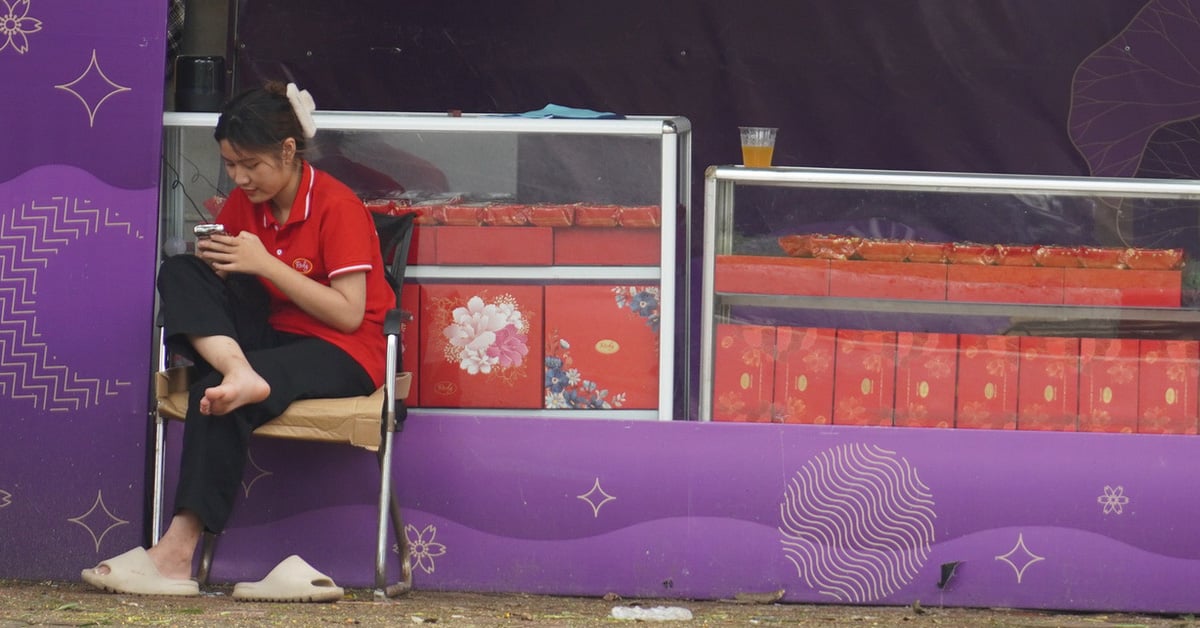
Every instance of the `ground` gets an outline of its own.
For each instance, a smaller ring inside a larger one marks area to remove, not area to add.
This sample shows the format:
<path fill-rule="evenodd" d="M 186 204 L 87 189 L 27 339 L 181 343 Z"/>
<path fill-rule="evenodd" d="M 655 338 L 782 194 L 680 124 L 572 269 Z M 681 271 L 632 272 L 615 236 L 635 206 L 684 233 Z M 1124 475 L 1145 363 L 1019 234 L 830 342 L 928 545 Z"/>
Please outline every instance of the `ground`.
<path fill-rule="evenodd" d="M 810 627 L 836 625 L 922 628 L 928 626 L 951 627 L 1155 627 L 1200 628 L 1200 623 L 1191 617 L 1113 613 L 1076 613 L 998 609 L 951 609 L 916 605 L 909 607 L 871 607 L 771 603 L 767 597 L 740 600 L 706 601 L 568 597 L 416 591 L 385 602 L 376 602 L 369 590 L 348 590 L 346 598 L 335 604 L 277 604 L 236 602 L 229 598 L 229 589 L 217 588 L 198 598 L 141 597 L 103 593 L 74 582 L 33 582 L 0 580 L 0 628 L 47 625 L 62 626 L 229 626 L 233 627 L 274 626 L 317 627 L 341 625 L 358 626 L 385 626 L 432 623 L 454 627 L 551 626 L 570 628 L 635 624 L 612 618 L 613 607 L 678 607 L 688 609 L 694 617 L 690 622 L 672 622 L 664 625 L 715 626 L 780 625 Z"/>

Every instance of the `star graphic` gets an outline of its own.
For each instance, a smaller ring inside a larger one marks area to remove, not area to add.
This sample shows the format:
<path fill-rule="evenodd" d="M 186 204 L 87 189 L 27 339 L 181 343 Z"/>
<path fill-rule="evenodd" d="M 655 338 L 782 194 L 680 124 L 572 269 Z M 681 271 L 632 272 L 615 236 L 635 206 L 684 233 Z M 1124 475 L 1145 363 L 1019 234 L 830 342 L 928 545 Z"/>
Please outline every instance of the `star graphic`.
<path fill-rule="evenodd" d="M 1046 559 L 1033 553 L 1025 546 L 1023 539 L 1023 534 L 1019 533 L 1017 542 L 1011 550 L 1005 554 L 996 556 L 995 559 L 1005 562 L 1013 568 L 1016 574 L 1018 584 L 1021 583 L 1024 571 L 1031 565 Z M 1018 568 L 1017 562 L 1021 563 Z"/>
<path fill-rule="evenodd" d="M 128 521 L 121 519 L 110 512 L 104 503 L 102 497 L 102 492 L 98 491 L 96 500 L 88 511 L 79 516 L 68 520 L 85 528 L 92 536 L 98 553 L 103 539 L 108 532 L 115 528 L 129 523 Z M 102 532 L 98 536 L 95 531 L 105 524 Z M 87 521 L 95 518 L 95 526 Z"/>
<path fill-rule="evenodd" d="M 4 490 L 0 490 L 0 509 L 11 505 L 12 501 L 12 494 Z"/>
<path fill-rule="evenodd" d="M 599 478 L 596 478 L 593 487 L 587 492 L 576 497 L 586 502 L 592 507 L 594 513 L 594 517 L 598 517 L 599 508 L 608 502 L 617 498 L 604 492 L 600 485 Z"/>
<path fill-rule="evenodd" d="M 252 486 L 259 480 L 273 474 L 273 473 L 264 469 L 255 462 L 251 454 L 248 451 L 247 458 L 250 467 L 256 471 L 252 478 L 247 482 L 243 480 L 242 484 L 246 498 L 248 497 Z"/>
<path fill-rule="evenodd" d="M 114 95 L 126 91 L 131 91 L 131 88 L 119 85 L 108 78 L 100 67 L 97 58 L 96 50 L 93 49 L 90 63 L 80 76 L 71 82 L 54 86 L 76 96 L 87 108 L 89 116 L 89 126 L 94 126 L 96 112 L 104 102 Z"/>

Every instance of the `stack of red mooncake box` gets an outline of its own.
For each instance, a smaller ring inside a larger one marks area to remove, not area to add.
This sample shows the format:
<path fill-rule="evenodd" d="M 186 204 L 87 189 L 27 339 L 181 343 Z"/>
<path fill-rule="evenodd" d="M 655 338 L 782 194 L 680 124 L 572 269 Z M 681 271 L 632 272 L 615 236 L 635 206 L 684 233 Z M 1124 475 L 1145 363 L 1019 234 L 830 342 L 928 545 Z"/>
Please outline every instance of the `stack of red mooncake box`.
<path fill-rule="evenodd" d="M 848 425 L 1197 434 L 1197 390 L 1200 385 L 1200 341 L 1115 338 L 1085 338 L 924 333 L 752 325 L 721 324 L 715 329 L 713 419 L 720 421 L 766 422 Z"/>

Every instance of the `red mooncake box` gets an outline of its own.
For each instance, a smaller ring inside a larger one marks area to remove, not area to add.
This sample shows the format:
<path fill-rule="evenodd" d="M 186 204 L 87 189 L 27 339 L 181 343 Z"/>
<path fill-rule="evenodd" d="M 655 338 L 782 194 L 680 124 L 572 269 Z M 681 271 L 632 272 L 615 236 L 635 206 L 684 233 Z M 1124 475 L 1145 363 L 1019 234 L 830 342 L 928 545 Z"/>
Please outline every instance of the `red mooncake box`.
<path fill-rule="evenodd" d="M 545 368 L 543 397 L 545 408 L 594 409 L 653 409 L 658 407 L 659 355 L 659 290 L 657 286 L 587 285 L 547 285 L 545 289 Z"/>
<path fill-rule="evenodd" d="M 1017 415 L 1019 360 L 1019 336 L 961 334 L 959 338 L 958 377 L 955 424 L 957 428 L 1003 429 L 1016 429 Z"/>
<path fill-rule="evenodd" d="M 783 251 L 788 255 L 794 257 L 812 257 L 833 260 L 846 260 L 855 258 L 858 254 L 858 247 L 861 241 L 860 237 L 820 234 L 801 234 L 780 237 L 778 241 Z"/>
<path fill-rule="evenodd" d="M 1078 338 L 1025 336 L 1020 338 L 1020 362 L 1017 428 L 1021 430 L 1077 431 L 1079 410 L 1079 350 L 1080 342 Z"/>
<path fill-rule="evenodd" d="M 713 421 L 768 422 L 773 420 L 772 412 L 773 390 L 775 375 L 775 328 L 770 326 L 727 324 L 717 324 L 714 342 Z"/>
<path fill-rule="evenodd" d="M 838 329 L 836 340 L 835 387 L 833 424 L 841 425 L 892 426 L 894 411 L 896 333 L 889 331 L 870 331 Z"/>
<path fill-rule="evenodd" d="M 714 268 L 714 287 L 717 292 L 757 294 L 810 296 L 827 296 L 829 292 L 829 260 L 808 258 L 722 255 L 716 257 Z"/>
<path fill-rule="evenodd" d="M 879 262 L 830 260 L 829 296 L 844 297 L 946 301 L 947 265 L 906 262 Z"/>
<path fill-rule="evenodd" d="M 440 226 L 437 235 L 436 258 L 438 264 L 455 265 L 513 265 L 550 266 L 553 262 L 553 229 L 546 227 L 492 227 Z"/>
<path fill-rule="evenodd" d="M 495 203 L 484 206 L 480 212 L 481 220 L 485 225 L 506 227 L 517 226 L 525 226 L 530 224 L 530 211 L 528 206 L 520 204 L 506 203 Z"/>
<path fill-rule="evenodd" d="M 554 265 L 648 266 L 661 264 L 661 231 L 651 229 L 598 228 L 556 228 L 554 232 Z"/>
<path fill-rule="evenodd" d="M 1083 305 L 1147 307 L 1180 307 L 1182 300 L 1182 272 L 1175 270 L 1143 270 L 1100 268 L 1081 268 L 1077 269 L 1064 269 L 1064 304 Z"/>
<path fill-rule="evenodd" d="M 781 326 L 776 329 L 776 354 L 774 396 L 774 418 L 775 422 L 809 424 L 830 424 L 832 420 L 836 348 L 836 330 L 827 328 L 806 328 Z"/>
<path fill-rule="evenodd" d="M 1079 431 L 1131 433 L 1137 430 L 1140 345 L 1138 339 L 1082 338 L 1080 342 Z"/>
<path fill-rule="evenodd" d="M 1062 304 L 1064 291 L 1064 269 L 1018 266 L 948 265 L 947 270 L 946 300 L 951 301 L 997 303 Z"/>
<path fill-rule="evenodd" d="M 1170 434 L 1197 434 L 1197 389 L 1200 378 L 1200 342 L 1193 340 L 1141 340 L 1140 345 L 1138 425 L 1136 430 L 1141 433 Z"/>
<path fill-rule="evenodd" d="M 420 399 L 422 407 L 455 408 L 541 408 L 543 404 L 543 290 L 542 286 L 500 285 L 422 284 L 421 290 L 420 329 Z"/>
<path fill-rule="evenodd" d="M 894 425 L 910 427 L 953 427 L 954 423 L 957 375 L 958 341 L 956 334 L 899 332 L 896 338 L 896 394 L 894 408 Z"/>

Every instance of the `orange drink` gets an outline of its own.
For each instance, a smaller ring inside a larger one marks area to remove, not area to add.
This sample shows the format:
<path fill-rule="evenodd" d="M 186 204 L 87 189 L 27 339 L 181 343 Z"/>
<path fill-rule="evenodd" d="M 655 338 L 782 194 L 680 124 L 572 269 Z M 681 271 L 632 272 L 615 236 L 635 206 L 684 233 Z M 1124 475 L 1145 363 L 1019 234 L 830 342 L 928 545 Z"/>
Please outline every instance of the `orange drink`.
<path fill-rule="evenodd" d="M 763 168 L 771 167 L 776 136 L 778 128 L 770 127 L 739 127 L 743 157 L 743 165 L 747 167 Z"/>

